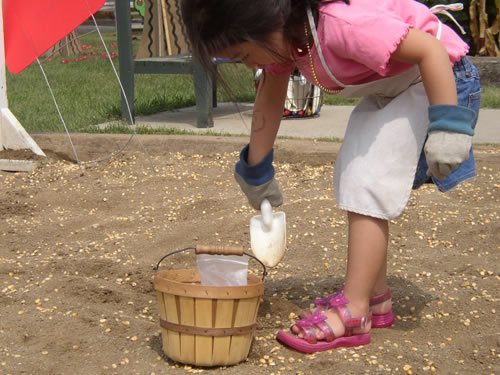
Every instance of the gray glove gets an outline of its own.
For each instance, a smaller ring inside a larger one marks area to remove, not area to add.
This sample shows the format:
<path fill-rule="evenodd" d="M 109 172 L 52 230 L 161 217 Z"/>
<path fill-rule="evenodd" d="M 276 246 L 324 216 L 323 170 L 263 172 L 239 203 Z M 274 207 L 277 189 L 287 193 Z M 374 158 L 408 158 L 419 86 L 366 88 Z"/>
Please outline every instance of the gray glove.
<path fill-rule="evenodd" d="M 469 158 L 469 152 L 472 146 L 472 136 L 466 134 L 443 131 L 434 131 L 429 133 L 424 149 L 428 167 L 427 175 L 435 177 L 440 180 L 444 180 L 447 176 L 461 164 Z"/>
<path fill-rule="evenodd" d="M 472 143 L 472 137 L 474 134 L 474 126 L 477 120 L 477 115 L 473 110 L 466 107 L 455 105 L 431 105 L 428 109 L 430 123 L 428 133 L 428 138 L 424 147 L 424 151 L 428 166 L 427 175 L 435 177 L 440 180 L 443 180 L 462 163 L 468 159 Z"/>
<path fill-rule="evenodd" d="M 234 176 L 239 185 L 246 196 L 250 205 L 256 210 L 260 210 L 260 206 L 262 201 L 266 198 L 268 199 L 272 206 L 276 207 L 281 205 L 283 202 L 283 198 L 279 188 L 279 184 L 274 177 L 267 182 L 260 185 L 251 185 L 246 182 L 241 175 L 239 175 L 235 170 Z"/>
<path fill-rule="evenodd" d="M 234 175 L 236 180 L 247 197 L 249 203 L 254 209 L 259 210 L 262 201 L 267 198 L 272 206 L 278 206 L 282 204 L 283 200 L 278 184 L 274 177 L 274 167 L 272 166 L 273 156 L 273 149 L 268 153 L 260 163 L 250 166 L 247 162 L 248 158 L 249 144 L 240 152 L 240 158 L 235 167 L 235 171 Z"/>

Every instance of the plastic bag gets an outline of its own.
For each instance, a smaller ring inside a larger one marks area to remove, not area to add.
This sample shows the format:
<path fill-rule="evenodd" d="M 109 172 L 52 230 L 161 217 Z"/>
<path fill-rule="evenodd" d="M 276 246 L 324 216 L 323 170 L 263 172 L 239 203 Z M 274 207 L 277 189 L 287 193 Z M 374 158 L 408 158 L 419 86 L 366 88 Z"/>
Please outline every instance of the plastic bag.
<path fill-rule="evenodd" d="M 244 256 L 232 255 L 213 255 L 201 254 L 197 256 L 197 265 L 200 272 L 201 285 L 212 286 L 242 286 L 247 285 L 248 271 L 248 258 Z"/>

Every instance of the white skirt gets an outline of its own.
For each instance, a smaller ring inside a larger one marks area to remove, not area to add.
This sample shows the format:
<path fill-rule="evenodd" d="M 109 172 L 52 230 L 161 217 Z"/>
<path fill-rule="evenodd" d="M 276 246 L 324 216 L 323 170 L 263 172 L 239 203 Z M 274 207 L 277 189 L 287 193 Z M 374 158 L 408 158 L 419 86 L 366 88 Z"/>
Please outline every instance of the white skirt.
<path fill-rule="evenodd" d="M 364 97 L 354 109 L 349 120 L 344 140 L 336 160 L 334 178 L 334 185 L 336 197 L 339 208 L 365 215 L 383 219 L 392 219 L 400 215 L 406 206 L 410 195 L 418 162 L 426 136 L 429 123 L 427 112 L 429 104 L 423 83 L 418 83 L 392 99 L 388 99 L 375 96 Z"/>

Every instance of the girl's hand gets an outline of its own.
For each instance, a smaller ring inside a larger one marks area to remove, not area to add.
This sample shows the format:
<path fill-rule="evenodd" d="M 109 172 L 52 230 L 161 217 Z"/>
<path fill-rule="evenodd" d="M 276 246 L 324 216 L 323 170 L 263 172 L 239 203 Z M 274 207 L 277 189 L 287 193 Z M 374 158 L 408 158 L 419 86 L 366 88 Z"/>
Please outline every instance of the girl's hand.
<path fill-rule="evenodd" d="M 261 162 L 251 167 L 248 163 L 248 158 L 249 144 L 240 152 L 240 159 L 236 165 L 234 175 L 236 180 L 247 197 L 248 201 L 253 208 L 260 211 L 260 205 L 264 199 L 268 199 L 272 206 L 281 206 L 283 199 L 278 184 L 274 177 L 274 168 L 272 164 L 273 158 L 273 149 L 268 153 Z"/>
<path fill-rule="evenodd" d="M 424 150 L 427 162 L 429 168 L 427 174 L 435 177 L 440 180 L 443 180 L 462 163 L 468 159 L 472 143 L 472 137 L 474 133 L 473 126 L 477 120 L 477 116 L 475 112 L 468 108 L 456 105 L 435 105 L 429 107 L 429 118 L 430 122 L 428 138 L 425 145 Z"/>
<path fill-rule="evenodd" d="M 435 131 L 430 133 L 425 145 L 424 150 L 428 167 L 427 175 L 435 177 L 439 180 L 443 180 L 461 164 L 468 159 L 472 143 L 472 136 L 464 134 L 445 131 Z"/>

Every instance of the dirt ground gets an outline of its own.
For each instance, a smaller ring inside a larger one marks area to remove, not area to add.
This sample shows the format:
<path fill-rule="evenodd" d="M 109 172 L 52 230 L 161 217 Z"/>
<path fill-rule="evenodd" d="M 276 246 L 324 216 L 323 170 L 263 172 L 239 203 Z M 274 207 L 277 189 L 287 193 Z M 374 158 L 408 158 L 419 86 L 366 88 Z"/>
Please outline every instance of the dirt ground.
<path fill-rule="evenodd" d="M 167 252 L 197 244 L 239 244 L 249 249 L 249 219 L 254 214 L 233 179 L 233 166 L 246 139 L 229 137 L 173 136 L 139 136 L 147 155 L 134 138 L 123 152 L 112 159 L 78 167 L 64 134 L 33 136 L 48 155 L 33 173 L 0 172 L 0 283 L 0 374 L 127 374 L 151 375 L 201 372 L 231 374 L 500 374 L 499 278 L 500 226 L 500 146 L 476 146 L 478 177 L 443 195 L 430 185 L 413 192 L 409 204 L 402 216 L 390 223 L 390 252 L 388 264 L 396 321 L 392 328 L 372 330 L 372 343 L 367 346 L 306 355 L 281 346 L 274 338 L 277 331 L 289 329 L 294 315 L 309 307 L 315 298 L 331 294 L 342 285 L 346 258 L 346 214 L 336 208 L 332 185 L 334 160 L 340 144 L 298 140 L 279 140 L 276 147 L 276 169 L 285 199 L 282 209 L 287 215 L 287 252 L 281 264 L 270 271 L 265 283 L 265 293 L 258 314 L 256 335 L 247 361 L 235 366 L 207 369 L 173 363 L 162 353 L 158 306 L 152 283 L 153 267 Z M 128 136 L 96 135 L 73 135 L 73 139 L 81 162 L 104 158 L 127 143 Z M 194 255 L 188 254 L 171 257 L 162 268 L 195 267 Z M 2 151 L 0 159 L 33 156 Z M 251 263 L 254 272 L 260 272 L 256 263 Z"/>

